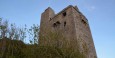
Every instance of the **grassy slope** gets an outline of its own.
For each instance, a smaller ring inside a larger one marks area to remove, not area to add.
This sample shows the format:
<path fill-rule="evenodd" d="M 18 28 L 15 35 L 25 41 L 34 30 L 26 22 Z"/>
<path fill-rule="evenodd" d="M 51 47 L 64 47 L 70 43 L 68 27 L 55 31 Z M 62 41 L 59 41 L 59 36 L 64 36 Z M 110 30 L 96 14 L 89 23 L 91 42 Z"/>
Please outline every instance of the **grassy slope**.
<path fill-rule="evenodd" d="M 28 45 L 23 43 L 23 42 L 15 40 L 3 39 L 1 39 L 0 42 L 0 58 L 83 58 L 85 57 L 81 54 L 80 53 L 79 51 L 76 52 L 71 50 L 71 48 L 61 48 L 48 46 L 44 46 L 32 45 Z"/>

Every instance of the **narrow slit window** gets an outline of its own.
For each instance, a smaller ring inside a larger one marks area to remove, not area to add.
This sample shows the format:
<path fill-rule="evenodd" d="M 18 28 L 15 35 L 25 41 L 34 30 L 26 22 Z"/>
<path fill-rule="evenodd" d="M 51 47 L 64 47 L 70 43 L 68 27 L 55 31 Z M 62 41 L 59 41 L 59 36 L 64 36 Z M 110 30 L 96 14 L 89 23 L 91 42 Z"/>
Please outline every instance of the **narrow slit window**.
<path fill-rule="evenodd" d="M 55 24 L 54 22 L 53 27 L 57 27 L 56 22 Z"/>
<path fill-rule="evenodd" d="M 64 28 L 66 25 L 66 20 L 64 23 Z"/>
<path fill-rule="evenodd" d="M 66 12 L 65 13 L 64 11 L 63 16 L 66 16 Z"/>

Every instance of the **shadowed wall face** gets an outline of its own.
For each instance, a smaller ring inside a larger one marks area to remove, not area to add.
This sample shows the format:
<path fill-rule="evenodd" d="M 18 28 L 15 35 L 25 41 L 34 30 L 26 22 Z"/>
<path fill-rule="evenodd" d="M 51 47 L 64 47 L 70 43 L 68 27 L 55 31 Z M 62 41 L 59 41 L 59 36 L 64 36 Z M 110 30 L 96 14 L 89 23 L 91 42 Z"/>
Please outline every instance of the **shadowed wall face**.
<path fill-rule="evenodd" d="M 66 48 L 70 47 L 74 49 L 76 52 L 76 48 L 77 49 L 87 57 L 85 58 L 97 58 L 95 49 L 91 33 L 90 28 L 88 22 L 88 21 L 85 16 L 81 13 L 77 7 L 77 6 L 74 7 L 70 5 L 70 6 L 67 7 L 57 14 L 55 15 L 53 10 L 51 8 L 47 8 L 45 11 L 45 12 L 42 13 L 41 19 L 40 32 L 40 36 L 43 37 L 39 39 L 39 45 L 48 46 L 46 45 L 53 46 L 61 47 L 66 47 Z M 54 35 L 55 33 L 55 36 L 51 36 L 51 34 Z"/>

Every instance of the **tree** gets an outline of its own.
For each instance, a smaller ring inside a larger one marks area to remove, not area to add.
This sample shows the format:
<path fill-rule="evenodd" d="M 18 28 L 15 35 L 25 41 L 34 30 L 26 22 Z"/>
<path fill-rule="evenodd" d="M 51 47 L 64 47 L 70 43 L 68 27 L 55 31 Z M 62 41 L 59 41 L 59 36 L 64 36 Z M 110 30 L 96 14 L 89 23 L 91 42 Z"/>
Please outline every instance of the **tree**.
<path fill-rule="evenodd" d="M 1 17 L 0 20 L 0 38 L 4 38 L 4 37 L 8 38 L 12 40 L 19 40 L 24 41 L 24 40 L 28 35 L 31 40 L 29 41 L 33 44 L 38 44 L 39 34 L 39 26 L 35 24 L 32 25 L 31 28 L 27 29 L 27 28 L 26 24 L 24 28 L 21 28 L 17 27 L 15 23 L 11 24 L 8 23 L 8 20 L 4 20 L 4 22 Z"/>
<path fill-rule="evenodd" d="M 16 23 L 9 25 L 9 24 L 7 20 L 3 21 L 1 17 L 0 20 L 0 38 L 5 38 L 6 37 L 12 40 L 22 40 L 23 41 L 26 37 L 26 26 L 24 30 L 24 28 L 17 28 L 15 24 Z"/>
<path fill-rule="evenodd" d="M 39 26 L 34 24 L 33 23 L 33 27 L 32 25 L 30 29 L 28 29 L 29 38 L 33 39 L 29 41 L 34 44 L 38 44 L 39 32 Z"/>
<path fill-rule="evenodd" d="M 2 38 L 7 37 L 8 31 L 8 21 L 7 20 L 2 22 L 2 18 L 0 18 L 0 38 Z"/>

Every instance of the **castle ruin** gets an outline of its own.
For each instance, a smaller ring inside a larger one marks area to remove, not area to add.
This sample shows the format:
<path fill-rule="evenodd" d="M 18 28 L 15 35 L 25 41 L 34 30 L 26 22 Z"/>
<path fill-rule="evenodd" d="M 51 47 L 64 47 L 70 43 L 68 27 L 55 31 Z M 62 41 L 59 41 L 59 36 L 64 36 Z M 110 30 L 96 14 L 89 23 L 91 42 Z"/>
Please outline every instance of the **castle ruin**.
<path fill-rule="evenodd" d="M 70 5 L 57 14 L 55 14 L 53 10 L 49 7 L 42 13 L 41 17 L 40 32 L 40 36 L 43 38 L 39 38 L 39 44 L 45 46 L 49 45 L 50 47 L 50 45 L 53 46 L 63 47 L 64 46 L 74 48 L 74 49 L 79 48 L 80 52 L 85 54 L 86 56 L 86 58 L 97 58 L 97 57 L 94 44 L 93 41 L 92 36 L 89 25 L 87 18 L 81 13 L 77 7 L 78 6 L 74 6 Z M 57 36 L 56 39 L 55 36 L 52 36 L 54 39 L 51 39 L 49 35 L 53 33 L 51 32 L 57 32 L 61 35 L 59 35 L 60 37 Z M 45 38 L 42 37 L 47 37 Z"/>

